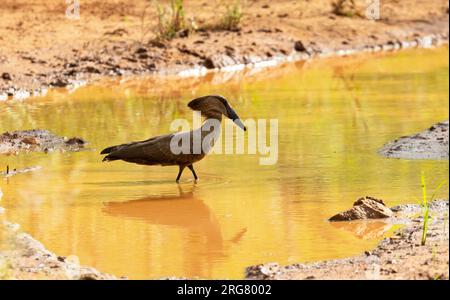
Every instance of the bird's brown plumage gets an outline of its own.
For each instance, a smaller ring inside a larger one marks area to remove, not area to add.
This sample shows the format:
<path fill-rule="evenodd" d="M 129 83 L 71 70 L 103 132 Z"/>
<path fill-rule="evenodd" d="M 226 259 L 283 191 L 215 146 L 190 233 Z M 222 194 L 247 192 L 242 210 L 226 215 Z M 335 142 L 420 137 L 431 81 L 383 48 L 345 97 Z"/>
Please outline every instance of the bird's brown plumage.
<path fill-rule="evenodd" d="M 193 151 L 194 131 L 189 131 L 190 141 L 190 151 L 187 153 L 174 154 L 171 149 L 171 141 L 175 134 L 169 134 L 153 137 L 147 140 L 118 145 L 109 147 L 101 151 L 101 154 L 109 154 L 104 157 L 103 161 L 108 161 L 121 160 L 133 163 L 147 165 L 160 165 L 164 166 L 171 165 L 178 165 L 180 169 L 177 179 L 177 182 L 183 170 L 186 166 L 190 168 L 195 178 L 197 177 L 193 168 L 192 164 L 202 159 L 207 154 L 203 149 L 198 153 Z M 210 95 L 194 99 L 187 105 L 192 109 L 201 112 L 206 118 L 221 121 L 223 114 L 232 120 L 245 131 L 245 126 L 244 126 L 235 112 L 229 105 L 226 99 L 221 96 Z M 201 142 L 210 133 L 212 129 L 202 127 L 200 131 L 201 135 Z"/>

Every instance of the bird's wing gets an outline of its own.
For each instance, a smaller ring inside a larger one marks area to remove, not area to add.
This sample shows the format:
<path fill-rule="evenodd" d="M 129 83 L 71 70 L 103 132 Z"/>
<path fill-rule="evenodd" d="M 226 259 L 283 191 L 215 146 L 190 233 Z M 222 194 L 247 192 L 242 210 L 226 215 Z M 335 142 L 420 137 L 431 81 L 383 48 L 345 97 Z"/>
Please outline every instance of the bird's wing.
<path fill-rule="evenodd" d="M 119 145 L 111 146 L 102 150 L 100 154 L 106 154 L 114 152 L 121 149 L 122 148 L 136 144 L 148 142 L 161 137 L 162 136 L 156 136 L 143 141 L 133 142 L 121 144 Z"/>
<path fill-rule="evenodd" d="M 174 134 L 169 134 L 156 137 L 143 141 L 121 145 L 114 151 L 110 152 L 110 154 L 104 158 L 107 160 L 117 160 L 119 159 L 131 162 L 146 164 L 158 164 L 167 165 L 178 164 L 177 155 L 173 154 L 170 149 L 170 141 Z"/>

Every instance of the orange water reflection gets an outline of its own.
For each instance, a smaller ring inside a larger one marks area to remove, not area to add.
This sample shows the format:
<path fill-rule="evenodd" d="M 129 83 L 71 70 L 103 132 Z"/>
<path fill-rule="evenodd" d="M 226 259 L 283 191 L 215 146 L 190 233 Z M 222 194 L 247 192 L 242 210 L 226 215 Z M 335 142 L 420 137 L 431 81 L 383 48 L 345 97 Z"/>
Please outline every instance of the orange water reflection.
<path fill-rule="evenodd" d="M 330 224 L 327 220 L 330 216 L 349 207 L 359 197 L 369 195 L 383 199 L 390 205 L 414 202 L 420 195 L 420 173 L 425 170 L 431 187 L 448 177 L 448 161 L 415 161 L 386 159 L 376 154 L 377 149 L 386 142 L 399 136 L 414 133 L 448 117 L 448 48 L 431 50 L 405 51 L 397 54 L 291 64 L 277 69 L 251 70 L 243 74 L 219 74 L 197 79 L 183 78 L 163 85 L 162 79 L 148 78 L 129 80 L 120 85 L 108 83 L 85 87 L 70 94 L 57 91 L 42 99 L 35 99 L 21 103 L 0 103 L 0 132 L 19 129 L 45 128 L 64 136 L 80 136 L 89 141 L 89 150 L 76 153 L 34 153 L 0 157 L 0 169 L 7 165 L 18 169 L 31 166 L 42 166 L 39 170 L 0 180 L 0 187 L 4 194 L 1 204 L 6 219 L 21 224 L 22 228 L 59 255 L 78 255 L 82 264 L 93 266 L 103 271 L 132 278 L 157 278 L 168 276 L 212 278 L 242 278 L 244 269 L 248 265 L 274 261 L 284 264 L 342 257 L 357 254 L 376 245 L 379 240 L 394 229 L 379 223 Z M 191 113 L 186 106 L 187 100 L 208 93 L 224 94 L 243 118 L 279 118 L 279 159 L 275 166 L 260 166 L 255 155 L 210 155 L 195 167 L 201 181 L 194 185 L 187 172 L 179 186 L 173 182 L 178 168 L 141 166 L 120 162 L 102 163 L 99 150 L 112 144 L 141 139 L 168 132 L 170 123 L 175 118 L 191 118 Z M 439 192 L 438 198 L 448 196 L 448 187 Z"/>

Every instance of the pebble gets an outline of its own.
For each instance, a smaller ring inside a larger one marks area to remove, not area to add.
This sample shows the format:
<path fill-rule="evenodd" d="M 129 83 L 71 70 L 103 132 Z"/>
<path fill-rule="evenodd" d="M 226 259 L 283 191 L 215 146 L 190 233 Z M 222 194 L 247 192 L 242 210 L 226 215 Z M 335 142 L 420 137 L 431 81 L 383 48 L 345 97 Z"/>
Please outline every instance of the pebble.
<path fill-rule="evenodd" d="M 303 41 L 296 41 L 294 44 L 294 49 L 298 52 L 306 52 L 307 50 L 303 43 L 301 42 Z"/>
<path fill-rule="evenodd" d="M 12 78 L 10 74 L 5 72 L 6 73 L 2 73 L 1 78 L 6 81 L 8 81 L 12 80 Z"/>

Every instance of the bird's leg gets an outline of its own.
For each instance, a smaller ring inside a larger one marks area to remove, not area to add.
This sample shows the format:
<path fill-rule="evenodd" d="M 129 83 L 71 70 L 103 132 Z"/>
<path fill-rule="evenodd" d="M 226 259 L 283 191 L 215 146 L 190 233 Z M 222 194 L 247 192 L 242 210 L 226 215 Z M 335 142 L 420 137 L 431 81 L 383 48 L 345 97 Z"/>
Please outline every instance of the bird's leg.
<path fill-rule="evenodd" d="M 179 172 L 177 177 L 176 180 L 177 184 L 179 182 L 180 178 L 185 167 L 185 166 L 180 165 L 179 168 Z"/>
<path fill-rule="evenodd" d="M 188 167 L 191 171 L 194 177 L 195 181 L 199 180 L 198 179 L 198 178 L 195 172 L 193 165 L 191 164 L 192 165 L 188 165 Z"/>

